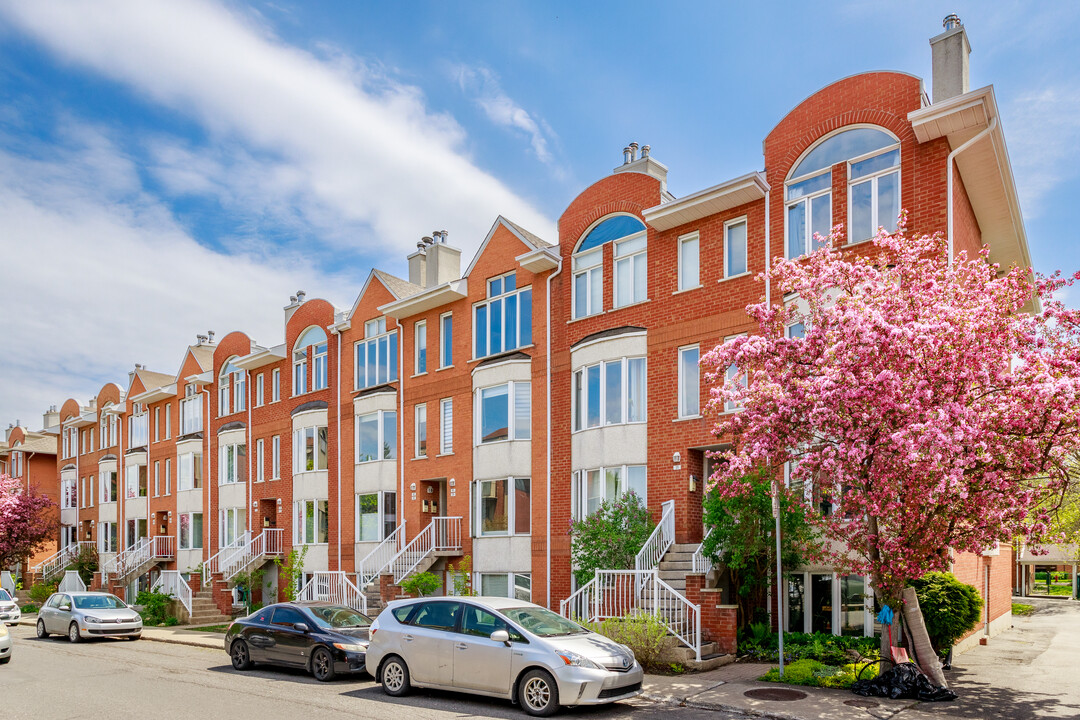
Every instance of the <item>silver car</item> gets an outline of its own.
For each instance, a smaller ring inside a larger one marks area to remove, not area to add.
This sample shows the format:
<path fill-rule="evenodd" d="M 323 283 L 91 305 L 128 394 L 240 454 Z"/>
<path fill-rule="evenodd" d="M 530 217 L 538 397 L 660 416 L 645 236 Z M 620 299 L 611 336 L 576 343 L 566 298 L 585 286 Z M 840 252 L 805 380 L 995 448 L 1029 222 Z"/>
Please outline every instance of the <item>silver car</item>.
<path fill-rule="evenodd" d="M 6 624 L 0 623 L 0 664 L 7 664 L 11 659 L 12 655 L 13 641 Z"/>
<path fill-rule="evenodd" d="M 537 605 L 510 598 L 488 597 L 403 600 L 390 603 L 371 626 L 366 666 L 388 695 L 401 696 L 414 687 L 438 688 L 504 698 L 518 703 L 531 715 L 544 716 L 553 714 L 562 706 L 604 704 L 640 695 L 644 673 L 630 649 Z"/>
<path fill-rule="evenodd" d="M 21 618 L 21 611 L 16 602 L 6 590 L 0 589 L 0 622 L 7 625 L 17 625 Z"/>
<path fill-rule="evenodd" d="M 139 639 L 142 631 L 142 619 L 136 611 L 115 595 L 102 592 L 59 592 L 53 594 L 40 610 L 36 626 L 38 638 L 44 638 L 52 634 L 65 635 L 72 644 L 87 638 L 112 636 Z"/>

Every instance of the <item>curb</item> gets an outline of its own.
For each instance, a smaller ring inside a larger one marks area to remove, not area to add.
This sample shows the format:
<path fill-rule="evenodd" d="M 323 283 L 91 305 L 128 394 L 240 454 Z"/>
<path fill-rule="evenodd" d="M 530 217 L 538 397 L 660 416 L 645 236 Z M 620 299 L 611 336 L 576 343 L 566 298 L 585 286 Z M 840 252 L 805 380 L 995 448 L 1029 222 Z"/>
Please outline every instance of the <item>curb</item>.
<path fill-rule="evenodd" d="M 211 646 L 205 643 L 201 643 L 189 640 L 180 639 L 173 637 L 155 637 L 146 633 L 144 627 L 144 631 L 140 638 L 146 640 L 168 644 L 174 644 L 201 648 L 211 650 L 224 650 L 223 644 Z"/>
<path fill-rule="evenodd" d="M 661 695 L 646 693 L 642 693 L 639 697 L 656 702 L 682 707 L 712 711 L 732 713 L 749 717 L 762 718 L 766 720 L 806 720 L 794 715 L 765 712 L 748 708 L 718 703 L 704 703 L 692 701 L 692 695 L 684 698 L 668 695 Z"/>

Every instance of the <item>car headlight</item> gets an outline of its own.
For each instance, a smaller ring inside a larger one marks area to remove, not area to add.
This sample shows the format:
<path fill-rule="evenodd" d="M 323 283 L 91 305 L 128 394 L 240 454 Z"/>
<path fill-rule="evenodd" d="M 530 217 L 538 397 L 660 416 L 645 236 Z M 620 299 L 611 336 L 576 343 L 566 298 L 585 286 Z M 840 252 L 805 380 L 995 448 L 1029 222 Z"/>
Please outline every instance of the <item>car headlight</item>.
<path fill-rule="evenodd" d="M 9 633 L 6 624 L 0 622 L 0 638 L 7 637 Z"/>
<path fill-rule="evenodd" d="M 334 643 L 334 647 L 337 649 L 348 652 L 366 652 L 367 648 L 367 644 Z"/>
<path fill-rule="evenodd" d="M 99 624 L 103 621 L 101 619 L 91 616 L 85 616 L 84 619 L 85 622 Z"/>
<path fill-rule="evenodd" d="M 564 650 L 560 650 L 555 653 L 566 665 L 596 669 L 603 669 L 601 666 L 588 658 L 572 651 Z"/>
<path fill-rule="evenodd" d="M 138 615 L 136 615 L 126 620 L 129 622 L 140 622 L 141 624 L 142 617 Z"/>

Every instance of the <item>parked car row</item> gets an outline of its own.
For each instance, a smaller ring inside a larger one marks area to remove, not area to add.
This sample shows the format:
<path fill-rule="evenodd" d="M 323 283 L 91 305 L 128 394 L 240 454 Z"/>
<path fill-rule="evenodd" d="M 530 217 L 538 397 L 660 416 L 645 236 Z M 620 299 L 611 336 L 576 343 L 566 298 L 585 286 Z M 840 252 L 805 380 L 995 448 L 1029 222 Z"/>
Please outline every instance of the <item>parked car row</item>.
<path fill-rule="evenodd" d="M 640 695 L 644 672 L 629 649 L 537 605 L 509 598 L 470 597 L 394 600 L 375 620 L 343 606 L 326 603 L 276 603 L 230 624 L 223 644 L 237 670 L 248 670 L 257 662 L 302 668 L 324 682 L 340 674 L 369 673 L 391 697 L 405 695 L 414 687 L 434 688 L 504 698 L 521 705 L 529 715 L 548 716 L 563 706 L 604 704 Z"/>
<path fill-rule="evenodd" d="M 39 610 L 36 626 L 37 637 L 45 638 L 52 634 L 64 636 L 73 644 L 85 639 L 100 637 L 123 637 L 136 640 L 142 635 L 142 618 L 135 609 L 113 594 L 102 592 L 58 592 L 53 594 Z"/>

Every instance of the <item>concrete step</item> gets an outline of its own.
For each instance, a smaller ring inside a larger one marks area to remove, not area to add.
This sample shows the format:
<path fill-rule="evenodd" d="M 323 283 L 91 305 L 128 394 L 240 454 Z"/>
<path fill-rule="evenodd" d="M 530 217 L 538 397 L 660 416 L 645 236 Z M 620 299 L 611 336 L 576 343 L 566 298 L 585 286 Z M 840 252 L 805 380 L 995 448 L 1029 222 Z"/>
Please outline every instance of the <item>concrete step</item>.
<path fill-rule="evenodd" d="M 681 571 L 685 574 L 690 572 L 692 569 L 692 562 L 688 561 L 670 562 L 666 560 L 662 560 L 659 564 L 658 569 L 661 571 Z"/>
<path fill-rule="evenodd" d="M 672 552 L 670 551 L 665 554 L 661 560 L 661 562 L 666 562 L 670 561 L 677 562 L 692 562 L 694 552 Z"/>
<path fill-rule="evenodd" d="M 685 553 L 694 553 L 700 545 L 696 543 L 689 544 L 674 544 L 669 548 L 668 552 Z"/>

